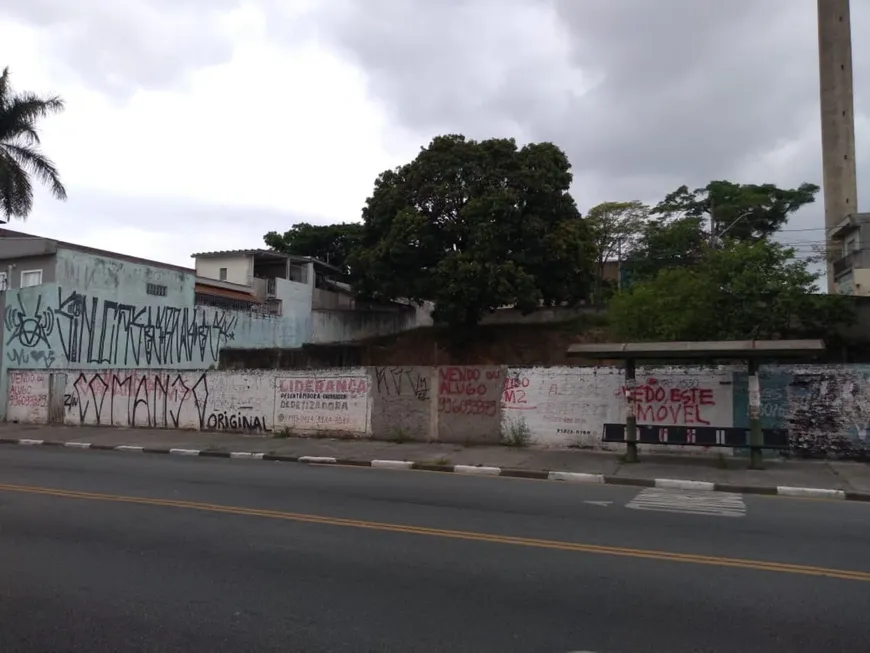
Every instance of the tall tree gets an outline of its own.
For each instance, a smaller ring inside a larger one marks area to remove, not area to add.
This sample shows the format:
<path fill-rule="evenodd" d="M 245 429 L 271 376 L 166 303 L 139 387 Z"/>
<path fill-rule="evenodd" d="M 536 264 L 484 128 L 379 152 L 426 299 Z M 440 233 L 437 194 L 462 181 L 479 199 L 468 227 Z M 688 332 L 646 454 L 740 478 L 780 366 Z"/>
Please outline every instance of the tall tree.
<path fill-rule="evenodd" d="M 0 75 L 0 210 L 6 222 L 13 218 L 26 219 L 33 207 L 33 192 L 32 177 L 47 185 L 56 199 L 65 200 L 67 195 L 56 167 L 40 150 L 40 140 L 37 128 L 38 121 L 48 115 L 62 111 L 64 107 L 62 99 L 56 96 L 42 97 L 30 92 L 15 92 L 11 85 L 9 70 L 7 66 Z"/>
<path fill-rule="evenodd" d="M 664 217 L 687 217 L 698 218 L 710 224 L 709 233 L 716 238 L 726 236 L 740 240 L 750 240 L 769 237 L 784 226 L 790 216 L 802 207 L 815 201 L 815 196 L 820 191 L 817 185 L 805 183 L 794 189 L 782 189 L 772 184 L 737 184 L 727 181 L 711 181 L 707 186 L 690 191 L 685 185 L 670 193 L 651 212 Z"/>
<path fill-rule="evenodd" d="M 771 241 L 740 242 L 731 240 L 723 248 L 707 249 L 699 265 L 692 267 L 672 267 L 661 270 L 654 278 L 633 285 L 630 289 L 615 296 L 609 304 L 609 317 L 618 336 L 625 339 L 648 340 L 698 340 L 773 339 L 803 337 L 828 337 L 854 320 L 851 297 L 819 294 L 816 283 L 820 275 L 810 271 L 806 261 L 796 258 L 794 250 Z"/>
<path fill-rule="evenodd" d="M 412 162 L 381 174 L 363 210 L 364 232 L 362 243 L 351 263 L 356 289 L 368 297 L 435 302 L 435 319 L 456 325 L 475 325 L 485 313 L 509 304 L 530 312 L 541 304 L 573 303 L 588 297 L 593 275 L 594 248 L 586 221 L 582 219 L 569 190 L 572 178 L 567 156 L 551 143 L 530 144 L 518 149 L 514 139 L 469 140 L 459 134 L 436 137 Z"/>
<path fill-rule="evenodd" d="M 305 222 L 295 224 L 282 235 L 272 230 L 263 236 L 267 247 L 292 255 L 314 257 L 341 269 L 346 272 L 348 259 L 353 248 L 357 246 L 362 236 L 363 228 L 362 223 L 342 223 L 327 225 L 313 225 Z"/>
<path fill-rule="evenodd" d="M 605 286 L 604 279 L 605 263 L 617 258 L 622 259 L 631 251 L 642 232 L 650 210 L 648 206 L 639 201 L 605 202 L 592 207 L 586 215 L 597 254 L 596 264 L 595 299 L 599 302 L 603 297 Z"/>
<path fill-rule="evenodd" d="M 642 227 L 638 238 L 633 241 L 624 266 L 628 283 L 634 283 L 654 278 L 661 269 L 693 267 L 700 261 L 709 244 L 709 240 L 703 229 L 702 218 L 685 216 L 673 219 L 656 219 L 645 222 Z"/>

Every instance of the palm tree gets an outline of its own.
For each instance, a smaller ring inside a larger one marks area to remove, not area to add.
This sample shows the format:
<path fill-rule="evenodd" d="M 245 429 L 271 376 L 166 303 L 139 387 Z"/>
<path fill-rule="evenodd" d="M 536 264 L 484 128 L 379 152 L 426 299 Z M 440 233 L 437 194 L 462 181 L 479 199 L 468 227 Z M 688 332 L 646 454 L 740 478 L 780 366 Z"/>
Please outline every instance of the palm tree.
<path fill-rule="evenodd" d="M 10 84 L 9 70 L 7 66 L 0 76 L 0 217 L 4 223 L 13 218 L 26 219 L 33 207 L 33 188 L 30 178 L 35 177 L 50 188 L 53 195 L 61 201 L 67 198 L 66 188 L 62 185 L 56 165 L 39 150 L 40 141 L 36 126 L 37 120 L 64 110 L 63 100 L 57 96 L 42 98 L 31 92 L 15 93 Z"/>

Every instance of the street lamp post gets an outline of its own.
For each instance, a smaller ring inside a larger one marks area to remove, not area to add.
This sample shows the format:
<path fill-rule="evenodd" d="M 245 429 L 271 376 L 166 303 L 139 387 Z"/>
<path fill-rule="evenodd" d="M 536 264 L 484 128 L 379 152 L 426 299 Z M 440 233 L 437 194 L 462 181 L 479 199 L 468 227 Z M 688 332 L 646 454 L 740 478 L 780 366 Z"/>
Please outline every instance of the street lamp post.
<path fill-rule="evenodd" d="M 741 214 L 735 219 L 723 230 L 718 234 L 715 233 L 715 222 L 711 222 L 711 243 L 715 248 L 717 245 L 717 239 L 721 239 L 725 234 L 741 220 L 754 212 L 751 209 Z"/>

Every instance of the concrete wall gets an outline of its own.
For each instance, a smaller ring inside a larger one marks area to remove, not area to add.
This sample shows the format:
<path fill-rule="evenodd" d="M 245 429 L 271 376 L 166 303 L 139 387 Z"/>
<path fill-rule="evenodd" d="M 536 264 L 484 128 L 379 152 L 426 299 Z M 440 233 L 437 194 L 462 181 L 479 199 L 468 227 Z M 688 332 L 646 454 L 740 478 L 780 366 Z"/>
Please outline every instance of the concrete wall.
<path fill-rule="evenodd" d="M 227 277 L 225 281 L 251 287 L 253 280 L 253 256 L 229 256 L 227 257 L 215 257 L 197 258 L 195 262 L 196 274 L 201 277 L 220 280 L 219 272 L 221 268 L 227 268 Z"/>
<path fill-rule="evenodd" d="M 623 369 L 614 368 L 551 367 L 547 368 L 511 368 L 507 370 L 502 400 L 503 418 L 506 430 L 521 424 L 527 428 L 534 444 L 551 447 L 600 448 L 604 423 L 624 423 L 626 406 Z M 636 371 L 638 424 L 732 427 L 734 419 L 733 398 L 733 371 L 728 369 L 678 368 L 640 368 Z M 666 451 L 672 447 L 655 447 L 660 451 Z"/>
<path fill-rule="evenodd" d="M 337 292 L 318 288 L 314 288 L 313 293 L 312 308 L 316 310 L 321 309 L 326 310 L 345 309 L 345 310 L 354 308 L 355 301 L 353 296 L 343 292 Z"/>
<path fill-rule="evenodd" d="M 57 256 L 57 282 L 7 292 L 5 316 L 7 346 L 3 363 L 8 369 L 82 369 L 159 367 L 190 368 L 206 367 L 215 363 L 220 346 L 231 339 L 231 317 L 210 315 L 207 321 L 203 311 L 193 308 L 193 274 L 118 261 L 61 249 Z M 149 294 L 149 288 L 163 294 Z"/>
<path fill-rule="evenodd" d="M 504 385 L 505 369 L 497 366 L 440 366 L 436 373 L 438 383 L 437 402 L 437 414 L 433 416 L 438 441 L 460 443 L 469 442 L 498 443 L 501 439 L 502 418 L 501 401 Z"/>
<path fill-rule="evenodd" d="M 622 371 L 614 368 L 509 368 L 501 366 L 446 366 L 438 367 L 361 367 L 306 370 L 190 371 L 159 369 L 67 369 L 9 371 L 7 419 L 21 422 L 129 426 L 265 433 L 276 431 L 426 441 L 495 443 L 505 435 L 522 429 L 537 447 L 620 448 L 601 443 L 605 423 L 625 423 L 625 404 Z M 792 453 L 799 456 L 865 459 L 870 455 L 870 366 L 774 366 L 763 369 L 761 377 L 763 427 L 788 429 Z M 653 368 L 637 370 L 637 413 L 641 424 L 729 427 L 748 426 L 748 386 L 745 373 L 735 368 Z M 709 454 L 734 453 L 729 450 L 711 449 Z"/>
<path fill-rule="evenodd" d="M 311 311 L 312 321 L 312 329 L 311 342 L 319 344 L 350 342 L 373 337 L 393 334 L 420 326 L 417 322 L 417 311 L 410 307 L 406 309 L 391 311 L 342 310 L 315 310 Z"/>
<path fill-rule="evenodd" d="M 134 263 L 61 248 L 56 255 L 55 281 L 29 288 L 8 290 L 4 293 L 4 349 L 0 363 L 0 396 L 6 397 L 10 370 L 94 371 L 144 369 L 204 370 L 217 365 L 220 349 L 228 345 L 250 349 L 300 346 L 310 339 L 311 327 L 310 307 L 311 286 L 278 279 L 276 288 L 285 308 L 282 317 L 194 306 L 195 274 L 189 271 Z M 4 417 L 5 402 L 0 402 L 0 418 Z"/>
<path fill-rule="evenodd" d="M 437 432 L 433 430 L 432 407 L 433 387 L 437 387 L 437 368 L 427 367 L 397 366 L 372 368 L 373 372 L 371 423 L 371 432 L 377 436 L 388 439 L 424 441 L 437 439 Z"/>

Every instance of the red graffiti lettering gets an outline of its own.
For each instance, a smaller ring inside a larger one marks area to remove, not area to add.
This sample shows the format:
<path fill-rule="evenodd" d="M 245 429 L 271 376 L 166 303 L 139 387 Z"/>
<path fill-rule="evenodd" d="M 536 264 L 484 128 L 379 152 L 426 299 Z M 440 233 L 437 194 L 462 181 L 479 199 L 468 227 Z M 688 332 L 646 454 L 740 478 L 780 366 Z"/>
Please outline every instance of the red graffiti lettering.
<path fill-rule="evenodd" d="M 443 397 L 439 399 L 439 412 L 449 414 L 457 414 L 473 416 L 494 416 L 497 411 L 497 402 L 493 400 L 465 399 L 455 399 L 448 397 Z"/>
<path fill-rule="evenodd" d="M 481 370 L 476 367 L 445 366 L 439 368 L 439 396 L 482 396 L 487 394 L 487 385 L 481 381 Z"/>
<path fill-rule="evenodd" d="M 670 387 L 654 378 L 650 378 L 646 384 L 635 386 L 633 393 L 623 385 L 621 392 L 626 399 L 635 403 L 637 420 L 641 423 L 667 425 L 709 425 L 710 421 L 703 415 L 702 406 L 716 406 L 714 391 L 710 388 L 688 387 Z"/>
<path fill-rule="evenodd" d="M 289 393 L 312 394 L 318 393 L 323 394 L 348 394 L 352 396 L 366 394 L 368 389 L 367 380 L 362 377 L 328 377 L 324 378 L 297 378 L 293 379 L 287 378 L 278 380 L 280 392 Z"/>

